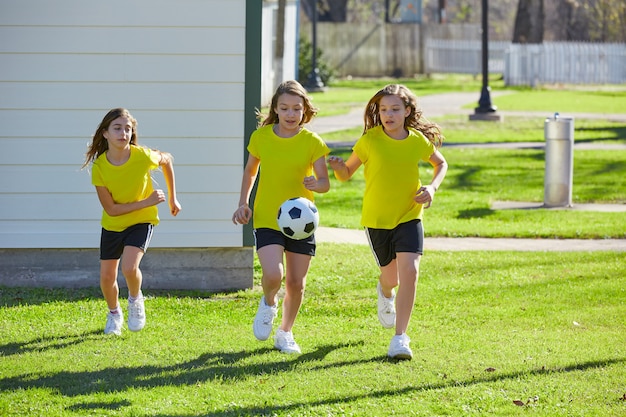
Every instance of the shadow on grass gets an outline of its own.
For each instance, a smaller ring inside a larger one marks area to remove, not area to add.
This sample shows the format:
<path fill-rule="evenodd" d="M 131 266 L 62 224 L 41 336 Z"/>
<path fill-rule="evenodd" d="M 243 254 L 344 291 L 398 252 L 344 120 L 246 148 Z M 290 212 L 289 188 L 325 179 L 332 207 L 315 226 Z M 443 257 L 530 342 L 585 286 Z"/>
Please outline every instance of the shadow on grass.
<path fill-rule="evenodd" d="M 493 215 L 494 211 L 489 208 L 473 208 L 475 209 L 460 210 L 457 218 L 461 219 L 484 218 Z"/>
<path fill-rule="evenodd" d="M 359 340 L 344 343 L 321 345 L 311 352 L 297 356 L 279 355 L 273 348 L 263 348 L 233 352 L 217 352 L 205 353 L 192 360 L 166 366 L 113 367 L 95 371 L 72 372 L 68 371 L 42 375 L 31 373 L 0 379 L 0 392 L 9 392 L 21 390 L 44 389 L 70 398 L 101 393 L 118 394 L 130 390 L 177 386 L 193 386 L 201 382 L 217 381 L 235 383 L 259 375 L 275 375 L 286 372 L 293 372 L 304 366 L 308 371 L 322 371 L 328 369 L 353 366 L 365 363 L 387 363 L 391 366 L 403 366 L 402 362 L 396 362 L 384 356 L 380 356 L 336 362 L 323 362 L 332 351 L 363 345 L 364 341 Z M 212 416 L 271 415 L 277 413 L 296 413 L 301 410 L 365 400 L 414 395 L 424 392 L 511 380 L 526 379 L 538 375 L 552 375 L 570 372 L 583 372 L 590 369 L 603 368 L 626 362 L 626 358 L 613 358 L 573 364 L 561 367 L 528 369 L 507 373 L 492 373 L 477 378 L 473 376 L 465 381 L 457 380 L 418 384 L 403 387 L 364 392 L 352 395 L 338 395 L 306 401 L 288 401 L 285 405 L 231 407 L 227 406 L 222 410 L 199 415 Z M 66 408 L 76 413 L 98 410 L 116 410 L 133 405 L 126 400 L 103 401 L 83 402 L 71 405 Z M 243 363 L 246 359 L 255 356 L 268 356 L 260 363 Z M 52 338 L 34 339 L 30 344 L 46 342 Z M 82 336 L 78 335 L 63 343 L 73 343 Z M 199 414 L 176 415 L 186 417 L 198 416 Z M 158 414 L 157 417 L 165 417 L 169 414 Z M 311 367 L 310 363 L 319 363 Z"/>
<path fill-rule="evenodd" d="M 415 395 L 421 392 L 435 391 L 453 388 L 474 386 L 485 383 L 491 383 L 501 381 L 522 379 L 538 375 L 550 375 L 605 367 L 626 362 L 626 358 L 610 359 L 598 361 L 591 361 L 580 364 L 573 364 L 569 366 L 551 370 L 540 368 L 527 371 L 514 372 L 506 374 L 498 374 L 462 381 L 455 380 L 443 383 L 418 385 L 401 388 L 393 388 L 386 390 L 370 391 L 361 395 L 339 396 L 320 399 L 316 401 L 300 402 L 290 402 L 289 404 L 276 406 L 227 408 L 223 410 L 200 415 L 205 417 L 220 416 L 231 416 L 274 415 L 279 412 L 296 414 L 300 410 L 306 410 L 310 413 L 312 407 L 329 406 L 340 404 L 347 404 L 351 402 L 369 399 L 374 400 L 387 397 L 405 397 L 409 395 Z M 177 417 L 198 417 L 199 414 L 176 414 Z M 153 417 L 170 417 L 166 414 L 158 414 Z"/>
<path fill-rule="evenodd" d="M 604 142 L 608 140 L 614 141 L 616 143 L 626 143 L 626 125 L 616 125 L 618 126 L 586 127 L 575 128 L 575 138 L 577 133 L 590 132 L 596 137 L 576 140 L 577 143 L 592 143 L 598 141 Z"/>
<path fill-rule="evenodd" d="M 71 411 L 78 412 L 89 410 L 117 410 L 131 405 L 131 401 L 123 400 L 122 401 L 100 402 L 88 402 L 75 404 L 66 408 L 66 409 Z"/>
<path fill-rule="evenodd" d="M 71 302 L 96 299 L 97 300 L 103 300 L 100 287 L 70 288 L 16 287 L 8 287 L 0 286 L 0 308 L 5 307 L 18 307 L 28 305 L 40 305 L 52 302 Z M 192 298 L 212 300 L 230 300 L 246 297 L 241 297 L 235 292 L 214 292 L 203 290 L 171 290 L 147 289 L 143 291 L 148 298 L 159 297 Z M 125 297 L 127 292 L 127 288 L 121 288 L 120 297 Z"/>
<path fill-rule="evenodd" d="M 626 170 L 626 162 L 622 161 L 618 161 L 620 162 L 613 162 L 604 164 L 601 168 L 593 172 L 593 174 L 600 175 L 615 172 L 622 172 Z M 609 187 L 611 186 L 610 184 Z"/>
<path fill-rule="evenodd" d="M 18 342 L 5 344 L 0 346 L 0 356 L 5 357 L 13 355 L 20 355 L 31 352 L 39 352 L 49 350 L 56 350 L 83 343 L 88 340 L 97 340 L 102 338 L 103 334 L 102 330 L 92 330 L 94 331 L 85 332 L 80 334 L 64 336 L 60 337 L 56 336 L 41 337 L 25 342 Z"/>
<path fill-rule="evenodd" d="M 165 386 L 192 386 L 201 381 L 229 381 L 233 382 L 253 376 L 291 371 L 306 363 L 321 361 L 331 352 L 339 349 L 363 345 L 363 340 L 345 343 L 319 346 L 311 352 L 296 356 L 281 355 L 280 359 L 274 360 L 270 358 L 262 363 L 254 364 L 238 364 L 249 357 L 278 353 L 274 348 L 262 348 L 250 351 L 205 353 L 192 360 L 169 366 L 151 366 L 107 368 L 102 370 L 78 372 L 65 371 L 54 374 L 39 375 L 32 373 L 0 379 L 0 392 L 10 392 L 16 390 L 43 389 L 54 391 L 66 396 L 74 396 L 89 395 L 101 392 L 122 392 L 132 388 L 148 389 Z M 365 362 L 378 361 L 381 358 L 371 358 Z"/>

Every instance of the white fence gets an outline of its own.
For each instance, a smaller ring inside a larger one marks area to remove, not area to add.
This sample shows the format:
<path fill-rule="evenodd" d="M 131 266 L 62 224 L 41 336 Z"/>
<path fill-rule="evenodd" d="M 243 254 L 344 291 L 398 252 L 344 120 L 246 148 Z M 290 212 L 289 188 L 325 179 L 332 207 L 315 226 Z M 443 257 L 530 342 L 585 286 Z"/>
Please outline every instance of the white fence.
<path fill-rule="evenodd" d="M 506 85 L 534 85 L 549 83 L 594 84 L 618 84 L 626 82 L 626 44 L 612 44 L 557 42 L 545 42 L 541 44 L 513 44 L 509 42 L 489 42 L 489 73 L 503 73 Z M 429 39 L 425 41 L 424 73 L 446 72 L 478 74 L 482 73 L 482 41 Z"/>
<path fill-rule="evenodd" d="M 506 85 L 532 85 L 550 83 L 590 84 L 618 84 L 626 82 L 626 44 L 573 43 L 565 42 L 548 42 L 533 45 L 511 44 L 507 50 L 504 77 Z"/>
<path fill-rule="evenodd" d="M 479 40 L 449 40 L 428 38 L 425 42 L 424 55 L 424 71 L 426 74 L 433 73 L 457 73 L 482 74 L 482 42 Z M 507 48 L 510 46 L 510 42 L 500 42 L 489 42 L 489 51 L 488 62 L 489 72 L 494 73 L 504 73 L 505 67 L 505 56 Z"/>

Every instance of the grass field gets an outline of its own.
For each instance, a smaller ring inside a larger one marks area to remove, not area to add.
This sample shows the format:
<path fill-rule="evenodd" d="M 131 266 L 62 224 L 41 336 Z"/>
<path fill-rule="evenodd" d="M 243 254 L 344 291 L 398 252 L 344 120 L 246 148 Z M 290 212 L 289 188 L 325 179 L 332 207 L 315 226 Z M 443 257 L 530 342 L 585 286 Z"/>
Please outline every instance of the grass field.
<path fill-rule="evenodd" d="M 307 293 L 294 332 L 304 354 L 297 356 L 284 355 L 272 349 L 271 341 L 256 342 L 250 328 L 260 294 L 260 289 L 229 294 L 147 291 L 148 326 L 140 333 L 124 332 L 121 337 L 107 337 L 101 333 L 104 322 L 103 302 L 98 290 L 39 290 L 1 289 L 0 340 L 0 415 L 7 416 L 380 416 L 618 416 L 626 414 L 626 320 L 626 264 L 621 253 L 433 252 L 424 256 L 414 315 L 409 329 L 415 359 L 397 363 L 385 358 L 392 331 L 383 329 L 377 322 L 375 291 L 377 271 L 367 245 L 321 244 L 309 275 Z"/>
<path fill-rule="evenodd" d="M 512 149 L 444 148 L 442 152 L 449 162 L 449 170 L 431 208 L 426 211 L 424 217 L 425 232 L 427 236 L 464 237 L 577 238 L 626 238 L 626 224 L 623 212 L 606 212 L 540 209 L 528 210 L 491 210 L 491 203 L 495 201 L 521 201 L 542 203 L 544 196 L 544 151 L 539 149 Z M 574 151 L 573 203 L 603 203 L 626 204 L 626 163 L 621 152 L 606 150 Z M 320 211 L 321 223 L 325 226 L 349 228 L 359 228 L 361 204 L 364 187 L 362 167 L 348 182 L 338 182 L 331 173 L 331 188 L 328 193 L 316 196 L 316 203 Z M 421 174 L 428 182 L 432 176 L 432 170 L 428 164 L 421 168 Z M 332 152 L 347 157 L 349 149 L 337 149 Z"/>
<path fill-rule="evenodd" d="M 541 149 L 487 149 L 444 146 L 480 143 L 544 142 L 544 117 L 507 116 L 502 123 L 472 122 L 465 116 L 453 115 L 432 119 L 441 126 L 446 139 L 442 152 L 449 162 L 449 170 L 432 207 L 424 214 L 426 236 L 467 237 L 574 238 L 598 239 L 626 237 L 625 213 L 566 210 L 491 210 L 493 201 L 517 201 L 541 203 L 544 198 L 545 152 Z M 594 118 L 574 119 L 576 143 L 605 145 L 626 144 L 626 124 L 597 114 L 626 114 L 626 87 L 614 86 L 593 91 L 587 87 L 557 88 L 539 90 L 515 89 L 509 94 L 498 97 L 498 109 L 537 111 L 559 108 L 564 112 L 583 113 L 596 113 Z M 626 204 L 626 161 L 621 150 L 608 149 L 574 150 L 573 188 L 573 205 L 595 203 Z M 363 173 L 361 168 L 349 182 L 336 182 L 331 172 L 331 189 L 329 193 L 316 196 L 323 225 L 332 227 L 359 228 L 361 203 L 364 188 Z M 450 84 L 459 83 L 458 91 L 470 91 L 479 88 L 479 82 L 468 76 L 399 81 L 423 95 L 449 91 Z M 331 106 L 341 103 L 340 93 L 347 88 L 350 103 L 358 97 L 365 101 L 364 90 L 370 95 L 390 80 L 361 80 L 342 84 L 328 92 L 314 96 Z M 324 139 L 330 142 L 352 142 L 362 134 L 362 128 L 357 128 L 325 134 Z M 427 163 L 420 172 L 424 181 L 429 181 L 433 174 Z M 333 149 L 333 154 L 348 156 L 351 148 Z M 493 80 L 494 89 L 505 89 L 500 80 Z"/>
<path fill-rule="evenodd" d="M 223 294 L 186 291 L 145 291 L 148 324 L 140 334 L 125 330 L 121 337 L 104 336 L 105 306 L 100 290 L 0 288 L 0 416 L 68 416 L 173 417 L 234 416 L 523 416 L 614 417 L 626 415 L 626 265 L 623 252 L 428 252 L 423 257 L 415 307 L 408 334 L 412 337 L 413 361 L 394 362 L 385 357 L 392 331 L 381 328 L 376 317 L 376 283 L 378 271 L 367 245 L 321 243 L 309 273 L 305 299 L 293 332 L 304 354 L 289 357 L 274 350 L 271 341 L 258 342 L 252 334 L 251 324 L 260 298 L 260 268 L 255 258 L 253 290 Z M 536 149 L 443 148 L 451 169 L 425 220 L 427 236 L 447 236 L 591 238 L 626 237 L 624 214 L 549 210 L 490 210 L 492 200 L 543 201 L 543 151 Z M 626 203 L 626 166 L 622 152 L 599 150 L 575 151 L 574 202 Z M 453 118 L 440 119 L 450 142 L 538 141 L 532 120 L 509 120 L 503 124 L 473 124 Z M 331 191 L 316 200 L 325 226 L 358 227 L 363 184 L 362 168 L 350 182 L 340 183 L 333 179 Z M 337 113 L 370 97 L 373 80 L 344 82 L 315 100 Z M 586 141 L 625 142 L 623 124 L 592 119 L 576 125 L 583 126 Z M 478 81 L 465 77 L 406 80 L 421 91 L 478 90 Z M 518 89 L 515 94 L 530 97 L 539 91 Z M 350 149 L 335 149 L 336 153 L 346 155 Z M 424 166 L 425 179 L 433 174 Z M 518 97 L 517 103 L 534 101 Z"/>

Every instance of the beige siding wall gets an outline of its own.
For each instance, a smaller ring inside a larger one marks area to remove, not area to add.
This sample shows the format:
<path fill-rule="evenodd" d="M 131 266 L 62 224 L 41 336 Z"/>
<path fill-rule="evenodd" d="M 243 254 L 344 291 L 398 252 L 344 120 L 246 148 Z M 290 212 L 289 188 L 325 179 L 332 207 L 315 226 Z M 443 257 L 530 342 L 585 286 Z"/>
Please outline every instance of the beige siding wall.
<path fill-rule="evenodd" d="M 161 221 L 152 243 L 153 247 L 236 247 L 242 244 L 242 229 L 231 224 L 230 217 L 238 199 L 243 159 L 245 55 L 245 0 L 146 0 L 97 2 L 78 0 L 4 0 L 0 8 L 0 248 L 97 248 L 99 244 L 99 224 L 101 209 L 87 170 L 80 170 L 88 143 L 102 117 L 112 107 L 127 107 L 139 121 L 139 143 L 173 153 L 179 197 L 184 210 L 173 219 L 165 203 L 159 206 Z M 166 190 L 164 177 L 158 172 L 154 179 Z"/>

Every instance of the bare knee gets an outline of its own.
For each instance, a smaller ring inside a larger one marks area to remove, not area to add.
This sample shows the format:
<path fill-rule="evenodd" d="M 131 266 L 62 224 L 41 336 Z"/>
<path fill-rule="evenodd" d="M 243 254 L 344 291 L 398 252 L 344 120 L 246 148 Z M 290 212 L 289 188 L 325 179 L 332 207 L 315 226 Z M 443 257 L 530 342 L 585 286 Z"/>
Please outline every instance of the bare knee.
<path fill-rule="evenodd" d="M 286 290 L 288 293 L 293 295 L 298 294 L 303 294 L 305 289 L 305 278 L 301 278 L 291 279 L 287 278 L 285 284 Z"/>
<path fill-rule="evenodd" d="M 139 270 L 139 266 L 135 264 L 132 264 L 128 265 L 122 264 L 122 274 L 127 278 L 133 278 L 139 275 L 140 271 Z"/>
<path fill-rule="evenodd" d="M 117 270 L 118 266 L 117 262 L 102 261 L 100 268 L 100 282 L 105 285 L 110 286 L 116 283 L 117 277 Z"/>
<path fill-rule="evenodd" d="M 263 269 L 263 273 L 262 278 L 264 282 L 269 283 L 280 286 L 283 276 L 283 270 L 279 265 L 278 267 L 266 268 Z"/>

